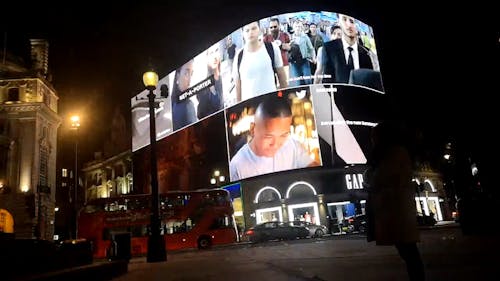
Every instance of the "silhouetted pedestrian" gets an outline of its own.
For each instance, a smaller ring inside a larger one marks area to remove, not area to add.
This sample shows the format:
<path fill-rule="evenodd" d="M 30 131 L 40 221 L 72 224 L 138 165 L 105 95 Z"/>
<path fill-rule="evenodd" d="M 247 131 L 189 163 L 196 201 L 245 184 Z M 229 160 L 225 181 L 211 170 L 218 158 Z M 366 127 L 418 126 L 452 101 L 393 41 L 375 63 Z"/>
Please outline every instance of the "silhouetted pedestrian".
<path fill-rule="evenodd" d="M 370 167 L 365 173 L 365 182 L 369 195 L 367 203 L 368 227 L 368 242 L 375 241 L 377 245 L 395 245 L 401 257 L 406 263 L 407 271 L 411 281 L 417 281 L 425 280 L 424 267 L 416 244 L 419 240 L 416 217 L 416 208 L 414 196 L 414 189 L 412 183 L 412 159 L 408 145 L 408 139 L 402 126 L 394 122 L 383 122 L 375 126 L 372 132 L 373 151 L 371 157 L 368 161 Z"/>

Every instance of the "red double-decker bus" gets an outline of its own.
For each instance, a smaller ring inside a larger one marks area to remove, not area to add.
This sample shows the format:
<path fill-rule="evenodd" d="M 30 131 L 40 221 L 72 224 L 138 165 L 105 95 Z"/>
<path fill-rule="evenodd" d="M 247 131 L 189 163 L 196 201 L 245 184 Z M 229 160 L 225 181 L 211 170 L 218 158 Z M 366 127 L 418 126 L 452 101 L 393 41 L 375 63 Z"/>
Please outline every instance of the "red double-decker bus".
<path fill-rule="evenodd" d="M 169 192 L 165 194 L 160 194 L 160 214 L 162 226 L 161 232 L 166 235 L 166 250 L 174 250 L 188 248 L 198 248 L 203 249 L 215 245 L 225 244 L 237 242 L 239 238 L 233 214 L 233 209 L 229 192 L 222 189 L 201 190 L 180 192 Z M 150 219 L 150 195 L 130 195 L 113 198 L 101 198 L 90 201 L 80 210 L 78 217 L 78 237 L 89 240 L 93 243 L 94 258 L 105 258 L 111 255 L 113 241 L 119 236 L 129 236 L 131 255 L 136 256 L 145 255 L 147 251 L 148 231 Z"/>

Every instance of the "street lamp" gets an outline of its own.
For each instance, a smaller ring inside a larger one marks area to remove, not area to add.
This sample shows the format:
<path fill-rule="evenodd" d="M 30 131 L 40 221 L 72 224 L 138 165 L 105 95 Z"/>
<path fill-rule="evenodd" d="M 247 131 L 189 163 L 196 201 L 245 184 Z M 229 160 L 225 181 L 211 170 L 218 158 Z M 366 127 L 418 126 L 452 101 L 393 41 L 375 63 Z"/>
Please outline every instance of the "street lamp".
<path fill-rule="evenodd" d="M 77 237 L 77 216 L 78 212 L 77 205 L 78 181 L 78 137 L 77 133 L 80 126 L 80 117 L 76 115 L 70 117 L 71 123 L 71 129 L 75 131 L 75 141 L 74 174 L 74 184 L 73 207 L 73 223 L 72 227 L 75 229 L 71 231 L 71 238 L 76 239 Z"/>
<path fill-rule="evenodd" d="M 151 210 L 150 229 L 148 241 L 147 262 L 157 262 L 166 261 L 166 248 L 164 235 L 160 231 L 161 225 L 159 213 L 159 196 L 157 172 L 156 145 L 155 105 L 155 96 L 154 91 L 158 83 L 158 76 L 154 71 L 151 71 L 144 73 L 143 78 L 144 85 L 149 92 L 148 96 L 149 104 L 150 136 L 151 184 Z"/>
<path fill-rule="evenodd" d="M 210 183 L 214 185 L 219 185 L 217 184 L 221 183 L 225 182 L 225 176 L 221 174 L 219 170 L 215 170 L 210 180 Z"/>

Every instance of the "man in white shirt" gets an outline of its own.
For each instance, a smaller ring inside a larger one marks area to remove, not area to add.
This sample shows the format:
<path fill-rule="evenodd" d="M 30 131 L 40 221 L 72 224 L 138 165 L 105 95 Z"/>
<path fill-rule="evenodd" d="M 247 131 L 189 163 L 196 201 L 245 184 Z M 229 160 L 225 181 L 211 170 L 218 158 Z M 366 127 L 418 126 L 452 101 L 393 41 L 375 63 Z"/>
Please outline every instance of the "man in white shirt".
<path fill-rule="evenodd" d="M 253 176 L 292 169 L 302 168 L 306 167 L 319 166 L 318 162 L 311 158 L 305 148 L 297 141 L 290 137 L 290 129 L 292 122 L 292 112 L 286 98 L 271 95 L 259 104 L 255 112 L 254 119 L 250 126 L 250 134 L 252 139 L 239 150 L 230 161 L 230 180 L 235 181 Z"/>
<path fill-rule="evenodd" d="M 268 43 L 272 48 L 272 52 L 270 55 L 264 43 L 259 39 L 260 29 L 258 22 L 256 21 L 246 25 L 242 28 L 242 32 L 245 43 L 244 47 L 236 56 L 234 60 L 233 73 L 236 84 L 236 97 L 238 102 L 248 99 L 252 97 L 268 93 L 277 90 L 274 71 L 276 72 L 280 87 L 283 88 L 287 87 L 287 82 L 286 75 L 283 68 L 283 63 L 279 47 L 274 44 Z M 273 54 L 273 59 L 269 56 Z"/>

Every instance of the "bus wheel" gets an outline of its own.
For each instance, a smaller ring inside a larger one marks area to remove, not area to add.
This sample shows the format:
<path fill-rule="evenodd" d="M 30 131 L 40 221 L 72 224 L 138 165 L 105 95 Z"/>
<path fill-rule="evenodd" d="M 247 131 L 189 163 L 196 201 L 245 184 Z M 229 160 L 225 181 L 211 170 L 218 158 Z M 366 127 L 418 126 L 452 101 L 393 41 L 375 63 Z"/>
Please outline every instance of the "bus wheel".
<path fill-rule="evenodd" d="M 211 247 L 211 240 L 209 236 L 201 236 L 198 240 L 198 248 L 201 249 L 207 249 Z"/>

